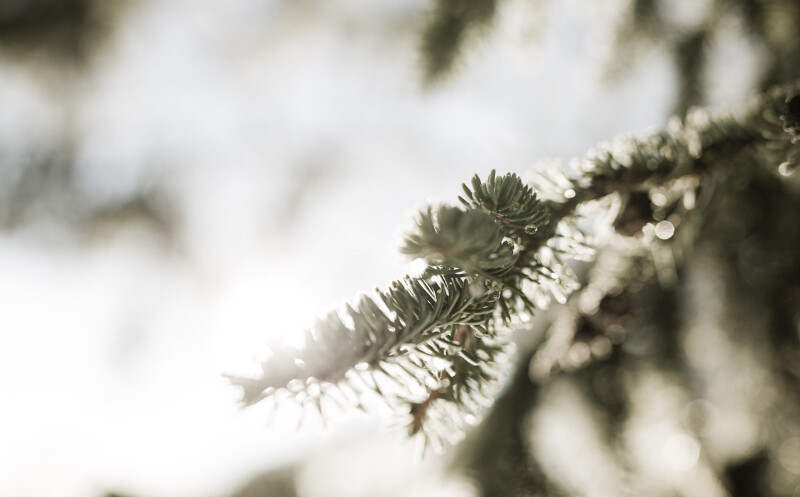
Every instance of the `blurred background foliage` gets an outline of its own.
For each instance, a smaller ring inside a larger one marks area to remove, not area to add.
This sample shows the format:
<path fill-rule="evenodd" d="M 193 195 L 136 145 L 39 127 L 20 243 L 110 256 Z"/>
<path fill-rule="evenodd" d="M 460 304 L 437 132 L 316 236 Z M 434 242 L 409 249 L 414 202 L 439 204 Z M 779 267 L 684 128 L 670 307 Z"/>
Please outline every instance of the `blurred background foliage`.
<path fill-rule="evenodd" d="M 413 463 L 403 445 L 351 420 L 321 443 L 315 430 L 263 429 L 263 413 L 238 413 L 219 373 L 268 334 L 299 328 L 329 304 L 402 274 L 407 268 L 390 258 L 404 211 L 452 192 L 471 174 L 495 169 L 524 172 L 536 158 L 579 155 L 597 140 L 663 123 L 695 105 L 743 102 L 747 92 L 800 78 L 800 3 L 793 0 L 638 0 L 611 2 L 454 0 L 357 2 L 277 1 L 218 5 L 183 1 L 6 0 L 0 4 L 0 261 L 3 280 L 2 389 L 9 396 L 0 457 L 0 493 L 24 496 L 100 496 L 531 495 L 800 496 L 800 342 L 800 242 L 798 185 L 752 167 L 760 157 L 744 156 L 706 186 L 711 204 L 689 256 L 679 259 L 671 285 L 644 275 L 590 309 L 567 305 L 540 315 L 518 339 L 518 370 L 483 423 L 446 454 Z M 632 197 L 615 227 L 621 235 L 636 235 L 655 216 L 653 192 Z M 586 358 L 598 335 L 611 344 L 596 362 Z M 624 256 L 600 253 L 601 269 L 631 262 Z M 541 347 L 561 330 L 568 339 L 557 348 Z"/>

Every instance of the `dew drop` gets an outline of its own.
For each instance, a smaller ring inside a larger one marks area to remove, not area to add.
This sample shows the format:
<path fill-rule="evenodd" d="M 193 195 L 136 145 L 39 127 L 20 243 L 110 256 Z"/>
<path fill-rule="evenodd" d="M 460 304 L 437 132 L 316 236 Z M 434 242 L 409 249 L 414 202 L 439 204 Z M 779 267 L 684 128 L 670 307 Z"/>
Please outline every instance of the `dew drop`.
<path fill-rule="evenodd" d="M 576 194 L 575 190 L 570 188 L 570 189 L 565 190 L 563 194 L 565 198 L 570 199 L 574 198 L 576 195 Z"/>
<path fill-rule="evenodd" d="M 675 231 L 675 227 L 671 222 L 664 220 L 656 224 L 655 229 L 655 233 L 658 238 L 662 240 L 668 240 L 674 235 Z"/>
<path fill-rule="evenodd" d="M 540 229 L 536 226 L 534 225 L 530 225 L 525 227 L 525 233 L 528 234 L 535 234 Z"/>
<path fill-rule="evenodd" d="M 790 162 L 784 162 L 779 165 L 778 170 L 779 174 L 782 176 L 787 177 L 791 176 L 794 172 L 794 170 L 791 166 Z"/>

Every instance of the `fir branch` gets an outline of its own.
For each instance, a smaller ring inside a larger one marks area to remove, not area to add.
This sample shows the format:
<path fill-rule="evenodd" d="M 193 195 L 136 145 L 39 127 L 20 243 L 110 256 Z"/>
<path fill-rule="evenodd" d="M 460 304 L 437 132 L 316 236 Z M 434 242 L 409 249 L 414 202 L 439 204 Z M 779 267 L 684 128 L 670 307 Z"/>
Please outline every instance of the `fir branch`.
<path fill-rule="evenodd" d="M 420 215 L 416 232 L 407 237 L 404 252 L 425 259 L 431 265 L 422 277 L 408 277 L 325 316 L 305 333 L 305 345 L 299 349 L 281 344 L 262 365 L 262 374 L 254 378 L 231 377 L 231 381 L 244 389 L 244 403 L 251 404 L 278 392 L 288 392 L 300 402 L 312 401 L 318 408 L 325 392 L 373 390 L 392 405 L 405 404 L 411 433 L 425 433 L 429 438 L 440 432 L 455 433 L 478 418 L 480 405 L 490 401 L 509 353 L 505 326 L 537 307 L 547 306 L 546 292 L 563 302 L 578 286 L 577 279 L 563 259 L 582 257 L 593 243 L 577 226 L 578 208 L 613 193 L 630 194 L 689 175 L 700 176 L 750 147 L 762 148 L 767 166 L 776 169 L 790 161 L 796 164 L 800 148 L 790 130 L 784 130 L 786 101 L 800 93 L 798 85 L 780 87 L 754 99 L 743 115 L 713 114 L 703 110 L 691 111 L 683 123 L 674 119 L 667 130 L 642 139 L 623 137 L 601 145 L 570 165 L 576 174 L 537 179 L 549 201 L 543 202 L 514 173 L 498 177 L 493 171 L 484 183 L 476 175 L 460 200 L 467 210 L 451 207 L 429 208 Z M 376 377 L 395 383 L 394 392 L 383 391 Z M 453 426 L 446 421 L 455 415 L 461 420 Z"/>
<path fill-rule="evenodd" d="M 617 192 L 641 191 L 681 176 L 705 173 L 713 164 L 724 164 L 726 158 L 733 156 L 748 146 L 766 147 L 765 156 L 775 169 L 788 158 L 794 158 L 799 147 L 792 143 L 792 136 L 783 130 L 781 116 L 787 99 L 800 93 L 800 83 L 773 88 L 764 94 L 755 95 L 745 111 L 739 115 L 727 112 L 715 114 L 706 109 L 692 109 L 682 122 L 676 118 L 671 120 L 667 129 L 643 138 L 624 136 L 599 144 L 588 152 L 584 158 L 572 161 L 569 166 L 577 172 L 577 177 L 564 177 L 559 185 L 549 184 L 557 191 L 545 191 L 549 196 L 559 198 L 545 203 L 551 214 L 549 224 L 532 236 L 542 244 L 553 236 L 559 223 L 574 213 L 577 206 Z M 535 177 L 534 186 L 540 185 Z"/>
<path fill-rule="evenodd" d="M 467 208 L 481 208 L 495 216 L 516 235 L 520 241 L 528 235 L 536 232 L 542 224 L 547 222 L 549 214 L 547 210 L 537 198 L 531 187 L 524 184 L 518 176 L 512 173 L 497 178 L 496 172 L 492 169 L 485 183 L 481 182 L 479 176 L 475 175 L 472 180 L 472 190 L 465 184 L 461 184 L 467 198 L 457 197 Z"/>
<path fill-rule="evenodd" d="M 430 207 L 419 215 L 415 232 L 409 233 L 400 253 L 423 259 L 431 266 L 441 266 L 457 268 L 468 273 L 474 273 L 488 279 L 494 279 L 506 273 L 516 261 L 519 255 L 513 244 L 508 241 L 504 230 L 491 214 L 479 210 L 471 209 L 465 211 L 456 207 L 440 206 L 435 211 Z"/>
<path fill-rule="evenodd" d="M 256 402 L 280 389 L 289 390 L 304 390 L 308 382 L 336 384 L 343 380 L 347 372 L 362 363 L 376 368 L 380 361 L 398 352 L 402 346 L 424 342 L 436 336 L 437 331 L 459 324 L 484 324 L 492 314 L 496 296 L 487 292 L 477 295 L 464 278 L 441 276 L 431 280 L 407 278 L 393 282 L 386 291 L 376 291 L 374 296 L 363 295 L 355 305 L 346 304 L 344 311 L 331 311 L 317 321 L 313 327 L 305 332 L 305 343 L 299 350 L 286 344 L 277 347 L 270 358 L 262 362 L 262 374 L 256 378 L 230 376 L 230 381 L 243 388 L 243 402 L 248 405 Z"/>

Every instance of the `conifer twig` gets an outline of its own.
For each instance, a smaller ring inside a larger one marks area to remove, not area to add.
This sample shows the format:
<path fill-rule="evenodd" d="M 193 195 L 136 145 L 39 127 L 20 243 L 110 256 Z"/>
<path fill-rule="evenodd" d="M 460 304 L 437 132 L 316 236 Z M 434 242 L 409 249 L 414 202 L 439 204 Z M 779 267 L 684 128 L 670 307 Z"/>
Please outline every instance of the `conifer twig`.
<path fill-rule="evenodd" d="M 230 377 L 231 381 L 242 388 L 246 405 L 282 391 L 303 403 L 310 402 L 322 411 L 320 399 L 328 394 L 373 391 L 391 408 L 407 413 L 409 431 L 451 440 L 479 418 L 482 406 L 488 404 L 499 386 L 511 353 L 507 338 L 510 326 L 547 304 L 550 293 L 561 301 L 580 285 L 564 259 L 582 257 L 593 247 L 590 238 L 575 223 L 577 208 L 612 194 L 637 192 L 688 175 L 701 175 L 749 147 L 760 147 L 770 167 L 796 167 L 800 161 L 800 144 L 795 143 L 790 130 L 784 131 L 786 101 L 798 94 L 798 85 L 777 88 L 754 98 L 743 114 L 715 114 L 699 109 L 691 110 L 683 122 L 673 119 L 667 129 L 644 138 L 621 137 L 593 148 L 585 157 L 570 163 L 571 174 L 542 171 L 533 184 L 548 200 L 540 200 L 532 188 L 514 174 L 497 176 L 493 170 L 485 182 L 476 175 L 460 199 L 462 207 L 443 206 L 422 211 L 415 231 L 408 236 L 402 252 L 425 260 L 429 268 L 419 277 L 407 277 L 321 318 L 305 335 L 305 345 L 299 349 L 283 344 L 262 365 L 262 374 L 255 378 Z"/>

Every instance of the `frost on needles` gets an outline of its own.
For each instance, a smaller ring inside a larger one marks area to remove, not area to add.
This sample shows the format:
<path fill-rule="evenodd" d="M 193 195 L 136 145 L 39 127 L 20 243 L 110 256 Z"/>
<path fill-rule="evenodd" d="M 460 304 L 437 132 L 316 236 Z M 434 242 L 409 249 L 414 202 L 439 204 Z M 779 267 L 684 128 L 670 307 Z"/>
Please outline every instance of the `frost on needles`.
<path fill-rule="evenodd" d="M 328 411 L 351 407 L 388 410 L 413 434 L 420 434 L 437 448 L 458 440 L 492 402 L 512 364 L 511 331 L 528 321 L 535 310 L 547 307 L 553 298 L 562 304 L 580 287 L 581 305 L 600 306 L 626 281 L 655 274 L 664 285 L 670 283 L 670 267 L 690 249 L 692 238 L 703 218 L 703 203 L 696 200 L 702 186 L 744 154 L 759 158 L 747 167 L 761 167 L 787 181 L 800 162 L 800 143 L 796 141 L 795 116 L 786 113 L 800 89 L 796 83 L 754 96 L 743 113 L 717 113 L 702 109 L 691 109 L 684 120 L 673 119 L 665 130 L 643 138 L 621 137 L 600 145 L 564 167 L 543 167 L 535 169 L 529 185 L 514 173 L 497 175 L 493 170 L 485 180 L 476 175 L 463 189 L 459 205 L 430 206 L 420 212 L 401 249 L 410 258 L 424 260 L 427 267 L 420 276 L 409 276 L 356 298 L 354 302 L 321 317 L 304 335 L 304 346 L 275 345 L 256 378 L 230 377 L 231 381 L 242 388 L 247 406 L 265 399 L 290 400 L 317 410 L 324 417 Z M 534 352 L 531 373 L 545 375 L 554 371 L 558 339 L 545 339 Z M 610 251 L 624 255 L 608 265 L 601 256 L 582 282 L 566 262 Z M 653 223 L 652 207 L 672 210 L 669 224 Z"/>

